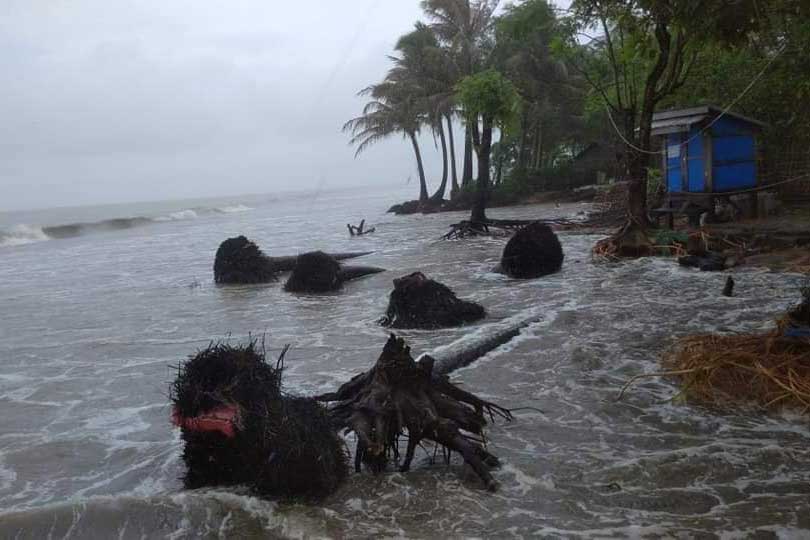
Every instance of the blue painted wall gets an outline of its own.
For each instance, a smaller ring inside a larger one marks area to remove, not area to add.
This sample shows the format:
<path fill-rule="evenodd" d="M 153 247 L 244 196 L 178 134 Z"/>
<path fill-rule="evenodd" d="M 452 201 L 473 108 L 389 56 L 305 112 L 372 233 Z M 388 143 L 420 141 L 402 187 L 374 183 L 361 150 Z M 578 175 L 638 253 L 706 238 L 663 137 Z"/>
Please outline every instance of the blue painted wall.
<path fill-rule="evenodd" d="M 710 132 L 712 151 L 712 192 L 726 192 L 749 188 L 756 185 L 756 159 L 755 128 L 747 122 L 729 117 L 723 117 L 712 125 Z M 706 168 L 704 150 L 704 136 L 699 129 L 693 127 L 688 133 L 666 134 L 664 141 L 667 147 L 667 168 L 666 179 L 667 187 L 670 192 L 681 192 L 685 188 L 690 192 L 708 192 L 705 175 Z M 686 160 L 686 179 L 684 179 L 681 164 L 682 159 Z M 681 144 L 689 138 L 688 145 Z"/>
<path fill-rule="evenodd" d="M 683 191 L 682 183 L 681 164 L 681 159 L 680 157 L 683 147 L 679 146 L 682 141 L 682 136 L 679 134 L 671 134 L 666 136 L 667 154 L 667 184 L 669 192 L 678 192 Z"/>
<path fill-rule="evenodd" d="M 706 187 L 704 175 L 704 138 L 702 133 L 694 126 L 689 133 L 689 139 L 687 151 L 687 160 L 688 192 L 701 192 L 706 191 Z"/>
<path fill-rule="evenodd" d="M 714 192 L 733 191 L 752 187 L 756 185 L 756 151 L 753 130 L 749 124 L 732 118 L 723 117 L 712 126 L 713 176 Z"/>

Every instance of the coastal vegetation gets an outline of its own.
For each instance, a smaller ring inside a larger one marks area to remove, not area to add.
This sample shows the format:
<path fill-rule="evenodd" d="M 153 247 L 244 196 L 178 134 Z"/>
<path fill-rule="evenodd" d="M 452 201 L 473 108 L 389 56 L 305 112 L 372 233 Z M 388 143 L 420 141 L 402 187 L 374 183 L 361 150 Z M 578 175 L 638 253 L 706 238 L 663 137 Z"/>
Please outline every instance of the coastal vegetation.
<path fill-rule="evenodd" d="M 766 151 L 762 176 L 775 183 L 790 173 L 810 171 L 810 112 L 799 106 L 810 92 L 810 66 L 805 51 L 810 42 L 810 16 L 807 5 L 797 0 L 769 0 L 758 2 L 631 0 L 576 0 L 565 10 L 545 0 L 522 0 L 500 6 L 496 0 L 423 0 L 424 19 L 397 41 L 390 69 L 383 79 L 360 92 L 370 98 L 360 115 L 344 125 L 359 153 L 383 138 L 399 133 L 413 146 L 420 183 L 419 198 L 394 209 L 402 213 L 471 208 L 471 221 L 486 221 L 485 205 L 516 201 L 536 192 L 566 190 L 600 181 L 627 181 L 625 205 L 631 222 L 647 227 L 649 208 L 661 197 L 663 186 L 658 172 L 660 152 L 651 136 L 652 114 L 664 108 L 712 104 L 767 122 L 761 144 Z M 419 133 L 433 134 L 442 157 L 441 177 L 432 195 L 418 142 Z M 455 131 L 463 133 L 463 144 L 455 145 Z M 460 179 L 457 170 L 457 146 L 461 155 Z"/>

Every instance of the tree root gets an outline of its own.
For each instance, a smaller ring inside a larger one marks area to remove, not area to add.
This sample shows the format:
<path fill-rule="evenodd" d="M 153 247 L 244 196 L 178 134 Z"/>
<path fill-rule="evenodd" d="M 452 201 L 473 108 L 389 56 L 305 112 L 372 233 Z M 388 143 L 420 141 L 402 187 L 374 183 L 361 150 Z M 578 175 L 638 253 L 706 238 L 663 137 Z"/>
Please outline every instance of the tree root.
<path fill-rule="evenodd" d="M 512 232 L 532 224 L 540 222 L 550 225 L 568 225 L 574 222 L 566 219 L 536 220 L 511 220 L 489 219 L 485 221 L 476 221 L 464 220 L 450 225 L 450 231 L 441 237 L 446 240 L 457 239 L 473 236 L 492 235 L 504 235 Z"/>
<path fill-rule="evenodd" d="M 357 438 L 354 468 L 359 472 L 363 463 L 375 473 L 385 469 L 391 459 L 400 460 L 398 441 L 401 436 L 407 437 L 407 450 L 398 470 L 403 471 L 409 470 L 416 448 L 424 440 L 429 440 L 445 450 L 458 452 L 473 469 L 489 490 L 496 489 L 496 482 L 488 470 L 499 463 L 497 458 L 486 450 L 486 441 L 483 430 L 487 423 L 487 415 L 492 422 L 497 417 L 507 420 L 514 418 L 509 410 L 484 400 L 455 386 L 444 376 L 434 373 L 432 357 L 424 356 L 418 362 L 414 361 L 404 340 L 392 334 L 373 368 L 356 376 L 333 393 L 315 397 L 320 401 L 336 402 L 330 410 L 330 416 L 336 428 L 355 433 Z"/>
<path fill-rule="evenodd" d="M 592 251 L 593 255 L 598 258 L 612 260 L 616 260 L 620 258 L 634 258 L 648 256 L 653 254 L 654 247 L 648 235 L 647 228 L 631 219 L 624 224 L 617 232 L 612 235 L 597 242 Z"/>
<path fill-rule="evenodd" d="M 371 233 L 375 232 L 376 228 L 372 227 L 368 229 L 365 229 L 365 219 L 362 219 L 359 225 L 355 226 L 347 223 L 347 226 L 350 236 L 360 236 Z"/>

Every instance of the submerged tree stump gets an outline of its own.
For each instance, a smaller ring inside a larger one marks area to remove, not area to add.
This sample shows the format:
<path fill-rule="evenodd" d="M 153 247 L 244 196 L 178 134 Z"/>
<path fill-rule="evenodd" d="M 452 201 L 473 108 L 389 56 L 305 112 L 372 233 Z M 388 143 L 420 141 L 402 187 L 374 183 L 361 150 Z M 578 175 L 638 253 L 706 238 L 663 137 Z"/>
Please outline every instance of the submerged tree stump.
<path fill-rule="evenodd" d="M 183 460 L 186 466 L 184 485 L 190 489 L 206 486 L 245 485 L 260 496 L 320 499 L 335 491 L 348 474 L 348 458 L 343 442 L 331 426 L 326 408 L 312 398 L 292 397 L 281 391 L 284 352 L 274 368 L 266 362 L 263 351 L 257 349 L 256 342 L 251 340 L 247 345 L 234 347 L 226 344 L 212 344 L 180 365 L 171 392 L 173 424 L 180 427 L 184 443 Z"/>
<path fill-rule="evenodd" d="M 373 369 L 356 376 L 333 393 L 317 397 L 320 401 L 336 402 L 330 410 L 330 415 L 336 428 L 356 433 L 355 471 L 359 472 L 363 463 L 375 473 L 385 469 L 389 462 L 400 458 L 398 443 L 400 436 L 407 436 L 407 450 L 399 468 L 403 472 L 409 470 L 416 449 L 422 441 L 431 441 L 446 450 L 459 452 L 466 463 L 470 465 L 489 490 L 496 489 L 496 482 L 488 470 L 500 464 L 498 459 L 486 450 L 486 442 L 483 431 L 487 423 L 486 415 L 512 420 L 510 411 L 458 388 L 445 377 L 433 373 L 433 359 L 425 355 L 416 363 L 403 340 L 392 334 L 386 343 Z"/>
<path fill-rule="evenodd" d="M 258 246 L 243 235 L 225 240 L 221 243 L 216 253 L 214 265 L 214 278 L 216 283 L 225 284 L 245 284 L 270 282 L 276 279 L 276 269 L 271 258 L 264 254 Z"/>
<path fill-rule="evenodd" d="M 485 317 L 485 309 L 477 303 L 459 299 L 451 289 L 444 285 L 428 278 L 420 272 L 415 272 L 393 280 L 394 288 L 390 295 L 386 315 L 379 321 L 382 325 L 394 328 L 416 328 L 431 329 L 455 326 L 476 321 Z"/>
<path fill-rule="evenodd" d="M 345 281 L 368 275 L 385 271 L 381 268 L 360 266 L 341 266 L 335 258 L 330 255 L 320 251 L 316 251 L 299 255 L 294 268 L 284 286 L 285 290 L 292 292 L 306 292 L 313 293 L 334 291 L 339 289 Z"/>
<path fill-rule="evenodd" d="M 557 272 L 561 269 L 564 258 L 562 247 L 556 235 L 547 224 L 540 222 L 535 222 L 517 231 L 508 242 L 503 251 L 500 264 L 496 269 L 511 277 L 518 278 L 535 278 Z"/>

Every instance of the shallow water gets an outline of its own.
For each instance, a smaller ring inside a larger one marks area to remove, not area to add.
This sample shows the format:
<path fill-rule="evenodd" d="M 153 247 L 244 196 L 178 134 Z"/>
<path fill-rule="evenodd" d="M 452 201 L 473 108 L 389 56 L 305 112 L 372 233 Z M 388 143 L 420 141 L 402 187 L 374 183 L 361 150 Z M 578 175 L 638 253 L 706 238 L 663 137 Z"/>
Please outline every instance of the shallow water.
<path fill-rule="evenodd" d="M 748 269 L 735 272 L 737 297 L 719 296 L 726 276 L 678 268 L 670 259 L 648 259 L 608 265 L 592 263 L 588 254 L 596 236 L 561 233 L 566 259 L 562 273 L 536 280 L 515 282 L 490 272 L 506 240 L 502 238 L 445 242 L 437 239 L 461 214 L 397 217 L 382 212 L 411 193 L 340 191 L 301 197 L 226 202 L 241 211 L 190 213 L 118 230 L 97 229 L 66 239 L 31 238 L 31 243 L 0 248 L 0 537 L 38 538 L 245 537 L 522 537 L 810 537 L 810 431 L 805 417 L 722 411 L 668 402 L 678 388 L 669 380 L 644 379 L 617 403 L 617 391 L 632 375 L 659 370 L 658 357 L 674 336 L 703 331 L 751 331 L 769 326 L 767 321 L 797 299 L 800 277 Z M 178 362 L 213 339 L 244 340 L 248 334 L 263 334 L 273 354 L 290 342 L 285 385 L 292 393 L 309 394 L 331 389 L 374 362 L 387 335 L 375 322 L 384 311 L 392 279 L 418 269 L 487 307 L 489 318 L 461 329 L 403 332 L 416 353 L 483 336 L 515 321 L 543 316 L 520 336 L 452 377 L 466 387 L 508 407 L 531 406 L 544 412 L 520 411 L 515 422 L 489 428 L 492 450 L 505 464 L 494 473 L 501 490 L 493 494 L 483 491 L 473 473 L 456 458 L 449 467 L 419 453 L 409 474 L 357 475 L 320 507 L 262 501 L 237 490 L 182 490 L 181 441 L 169 423 L 168 388 Z M 376 251 L 359 261 L 391 270 L 347 284 L 339 294 L 295 297 L 276 285 L 215 287 L 211 273 L 214 253 L 221 239 L 244 233 L 273 256 L 312 249 Z M 493 217 L 552 217 L 577 213 L 581 205 L 537 206 L 491 210 Z M 364 218 L 378 229 L 372 236 L 350 239 L 344 224 Z M 160 207 L 149 218 L 185 211 L 182 206 Z M 54 224 L 92 221 L 79 216 Z M 143 207 L 121 215 L 144 215 Z"/>

